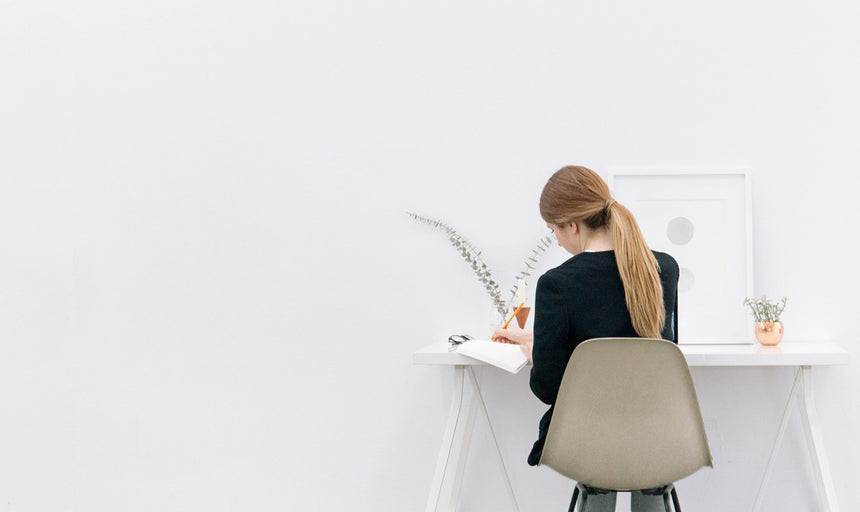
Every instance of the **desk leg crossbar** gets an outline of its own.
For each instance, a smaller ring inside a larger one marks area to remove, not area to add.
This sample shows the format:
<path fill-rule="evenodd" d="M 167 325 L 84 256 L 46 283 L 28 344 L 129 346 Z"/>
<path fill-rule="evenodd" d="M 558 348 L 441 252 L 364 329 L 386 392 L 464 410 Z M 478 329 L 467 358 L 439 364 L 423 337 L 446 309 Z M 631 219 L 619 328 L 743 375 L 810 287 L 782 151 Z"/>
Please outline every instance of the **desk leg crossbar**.
<path fill-rule="evenodd" d="M 797 369 L 795 379 L 782 418 L 778 432 L 753 508 L 753 512 L 758 512 L 761 508 L 764 491 L 770 478 L 778 451 L 784 436 L 793 407 L 796 401 L 800 401 L 800 411 L 807 444 L 810 454 L 816 479 L 817 488 L 821 511 L 826 512 L 838 512 L 835 493 L 824 450 L 821 433 L 813 398 L 812 366 L 802 366 Z"/>
<path fill-rule="evenodd" d="M 490 435 L 494 445 L 497 460 L 513 509 L 518 512 L 519 510 L 513 490 L 489 416 L 481 393 L 479 384 L 473 368 L 457 365 L 454 372 L 454 388 L 451 408 L 439 455 L 427 505 L 426 512 L 437 512 L 452 453 L 457 452 L 457 463 L 454 471 L 448 510 L 452 510 L 458 503 L 471 437 L 478 408 L 480 408 L 486 421 Z M 464 425 L 460 424 L 460 417 L 463 410 L 464 376 L 467 372 L 473 390 L 468 400 L 468 412 Z M 458 431 L 462 432 L 458 442 L 457 435 Z M 459 448 L 455 450 L 455 444 L 459 444 Z"/>

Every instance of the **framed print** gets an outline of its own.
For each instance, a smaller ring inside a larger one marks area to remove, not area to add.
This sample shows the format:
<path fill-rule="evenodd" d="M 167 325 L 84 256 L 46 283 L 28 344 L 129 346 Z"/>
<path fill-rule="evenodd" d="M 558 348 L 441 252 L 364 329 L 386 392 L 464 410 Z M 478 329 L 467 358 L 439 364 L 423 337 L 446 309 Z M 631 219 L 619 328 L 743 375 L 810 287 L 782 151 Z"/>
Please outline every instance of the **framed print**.
<path fill-rule="evenodd" d="M 678 291 L 678 341 L 685 344 L 752 343 L 754 325 L 743 304 L 744 297 L 753 297 L 753 264 L 750 177 L 747 169 L 682 170 L 660 169 L 612 169 L 607 180 L 614 198 L 632 211 L 650 248 L 672 255 L 680 266 Z"/>

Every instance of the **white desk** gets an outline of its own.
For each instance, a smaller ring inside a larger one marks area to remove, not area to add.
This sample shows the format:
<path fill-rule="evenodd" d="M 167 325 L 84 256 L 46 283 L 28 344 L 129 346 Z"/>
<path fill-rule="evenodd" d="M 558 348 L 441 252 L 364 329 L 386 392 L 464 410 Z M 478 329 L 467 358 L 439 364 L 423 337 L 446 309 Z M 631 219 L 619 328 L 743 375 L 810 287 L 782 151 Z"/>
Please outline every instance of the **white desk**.
<path fill-rule="evenodd" d="M 814 366 L 848 364 L 848 353 L 838 345 L 828 342 L 784 342 L 775 347 L 767 347 L 756 344 L 744 345 L 680 345 L 690 366 L 741 367 L 779 366 L 796 368 L 796 374 L 767 466 L 752 511 L 758 512 L 781 443 L 785 433 L 794 403 L 798 403 L 807 444 L 811 456 L 821 510 L 827 512 L 836 512 L 838 507 L 833 485 L 825 454 L 819 423 L 814 405 L 812 371 Z M 481 362 L 449 350 L 447 341 L 423 347 L 414 353 L 413 360 L 415 364 L 451 366 L 454 370 L 454 389 L 451 407 L 426 508 L 426 512 L 435 512 L 439 505 L 444 482 L 452 478 L 451 497 L 445 508 L 450 510 L 457 505 L 461 487 L 464 467 L 476 415 L 479 407 L 486 419 L 513 510 L 519 509 L 492 427 L 474 370 L 475 366 L 485 366 Z M 465 404 L 463 398 L 465 375 L 469 378 L 473 390 Z M 461 414 L 466 406 L 468 411 L 465 422 L 460 422 Z M 458 459 L 452 475 L 452 454 Z"/>

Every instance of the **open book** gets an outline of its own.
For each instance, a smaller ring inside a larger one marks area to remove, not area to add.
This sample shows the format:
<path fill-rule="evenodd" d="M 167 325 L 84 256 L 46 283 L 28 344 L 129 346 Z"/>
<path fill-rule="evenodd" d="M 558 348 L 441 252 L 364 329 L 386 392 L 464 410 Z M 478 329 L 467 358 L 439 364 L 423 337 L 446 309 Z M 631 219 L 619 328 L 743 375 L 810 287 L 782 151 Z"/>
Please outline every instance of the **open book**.
<path fill-rule="evenodd" d="M 518 345 L 484 340 L 473 339 L 457 345 L 456 352 L 500 368 L 512 373 L 516 374 L 526 365 L 528 361 Z"/>

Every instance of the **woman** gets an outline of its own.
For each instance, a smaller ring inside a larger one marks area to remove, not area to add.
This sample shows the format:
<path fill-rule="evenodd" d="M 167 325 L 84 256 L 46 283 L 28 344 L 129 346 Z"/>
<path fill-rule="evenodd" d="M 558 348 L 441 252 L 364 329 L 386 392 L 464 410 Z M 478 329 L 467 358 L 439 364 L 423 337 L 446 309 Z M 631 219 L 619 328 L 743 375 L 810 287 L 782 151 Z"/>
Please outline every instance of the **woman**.
<path fill-rule="evenodd" d="M 524 331 L 516 327 L 495 330 L 494 336 L 508 342 L 518 343 L 532 364 L 530 387 L 540 400 L 551 406 L 539 424 L 539 436 L 528 458 L 530 466 L 539 463 L 558 391 L 568 361 L 577 345 L 587 339 L 603 337 L 636 337 L 661 338 L 677 342 L 677 286 L 679 271 L 677 263 L 667 254 L 650 251 L 631 212 L 612 198 L 607 185 L 595 172 L 581 166 L 568 166 L 557 171 L 545 185 L 540 200 L 540 214 L 558 239 L 558 244 L 574 256 L 539 279 L 536 290 L 534 332 Z M 663 510 L 662 497 L 633 493 L 632 511 Z M 614 510 L 615 493 L 588 501 L 590 511 Z"/>

